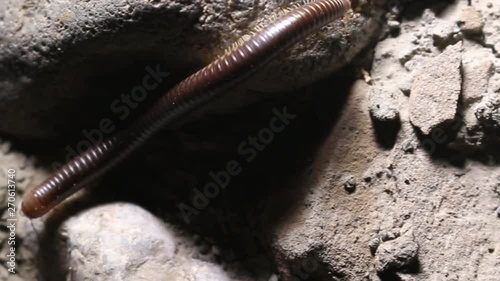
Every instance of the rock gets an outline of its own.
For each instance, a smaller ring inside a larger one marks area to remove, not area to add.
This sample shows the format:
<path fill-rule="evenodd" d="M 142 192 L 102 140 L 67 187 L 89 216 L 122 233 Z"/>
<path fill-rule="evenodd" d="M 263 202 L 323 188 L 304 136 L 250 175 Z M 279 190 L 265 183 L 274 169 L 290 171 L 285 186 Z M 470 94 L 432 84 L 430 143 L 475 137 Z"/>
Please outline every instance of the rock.
<path fill-rule="evenodd" d="M 413 84 L 409 101 L 410 107 L 410 119 L 412 124 L 421 130 L 423 134 L 429 135 L 433 129 L 440 127 L 454 120 L 457 110 L 458 101 L 461 90 L 462 79 L 460 71 L 462 42 L 461 42 L 447 48 L 444 52 L 430 61 L 420 70 L 417 73 Z"/>
<path fill-rule="evenodd" d="M 20 138 L 59 138 L 77 134 L 88 126 L 111 114 L 111 104 L 123 94 L 127 94 L 143 80 L 146 66 L 162 65 L 163 69 L 181 77 L 194 72 L 201 66 L 208 64 L 241 36 L 250 33 L 251 28 L 267 22 L 273 13 L 284 5 L 278 1 L 266 2 L 243 0 L 235 4 L 231 1 L 190 0 L 156 1 L 129 0 L 85 1 L 30 1 L 4 0 L 0 5 L 0 118 L 0 132 Z M 379 21 L 385 11 L 382 5 L 370 4 L 370 13 L 351 15 L 346 21 L 334 23 L 294 47 L 267 65 L 249 83 L 254 90 L 273 89 L 277 91 L 291 90 L 324 77 L 341 68 L 376 38 L 382 25 Z M 166 78 L 157 89 L 158 95 L 171 86 Z"/>
<path fill-rule="evenodd" d="M 407 74 L 409 75 L 405 75 L 404 78 L 399 81 L 399 86 L 398 84 L 399 89 L 405 96 L 409 96 L 411 93 L 411 89 L 414 79 L 414 75 L 412 74 Z"/>
<path fill-rule="evenodd" d="M 381 243 L 388 241 L 394 240 L 400 236 L 400 233 L 396 231 L 383 231 L 370 240 L 369 245 L 368 244 L 370 251 L 371 252 L 373 256 L 376 252 Z"/>
<path fill-rule="evenodd" d="M 402 150 L 406 153 L 410 153 L 408 154 L 414 153 L 415 149 L 415 148 L 414 144 L 410 141 L 407 142 L 403 145 Z"/>
<path fill-rule="evenodd" d="M 500 218 L 500 205 L 496 210 L 497 217 Z"/>
<path fill-rule="evenodd" d="M 397 101 L 398 90 L 394 90 L 389 88 L 377 87 L 371 87 L 370 91 L 369 102 L 369 109 L 372 117 L 377 120 L 383 122 L 391 122 L 399 120 L 399 109 Z"/>
<path fill-rule="evenodd" d="M 466 108 L 463 112 L 463 116 L 464 128 L 466 135 L 466 141 L 470 144 L 476 145 L 477 146 L 482 144 L 482 141 L 484 137 L 484 132 L 483 132 L 481 127 L 479 121 L 475 115 L 475 109 L 473 108 Z"/>
<path fill-rule="evenodd" d="M 355 177 L 351 175 L 349 175 L 345 180 L 344 187 L 347 192 L 351 193 L 355 191 L 357 184 Z"/>
<path fill-rule="evenodd" d="M 460 19 L 459 23 L 461 24 L 461 31 L 468 34 L 481 34 L 484 24 L 483 18 L 480 12 L 470 6 L 468 6 L 463 9 Z"/>
<path fill-rule="evenodd" d="M 388 23 L 387 22 L 389 28 L 391 32 L 398 31 L 400 28 L 400 22 L 395 20 L 389 20 Z"/>
<path fill-rule="evenodd" d="M 404 269 L 410 266 L 417 261 L 418 257 L 418 244 L 413 241 L 403 237 L 397 239 L 388 241 L 381 244 L 377 249 L 375 255 L 375 268 L 377 272 L 399 271 Z"/>
<path fill-rule="evenodd" d="M 500 30 L 500 23 L 497 18 L 500 17 L 499 3 L 495 3 L 495 5 L 492 9 L 492 11 L 489 11 L 487 15 L 485 14 L 486 18 L 485 19 L 484 28 L 483 26 L 484 41 L 486 45 L 491 46 L 496 50 L 497 57 L 500 57 L 500 33 L 497 31 Z"/>
<path fill-rule="evenodd" d="M 61 256 L 65 256 L 70 269 L 69 275 L 73 281 L 84 280 L 162 280 L 162 275 L 166 275 L 170 270 L 176 247 L 176 243 L 172 235 L 159 220 L 143 209 L 135 205 L 129 204 L 116 203 L 93 208 L 81 213 L 65 222 L 61 230 L 61 235 L 66 241 L 66 245 Z"/>
<path fill-rule="evenodd" d="M 437 20 L 433 22 L 433 26 L 430 32 L 434 41 L 434 45 L 438 46 L 443 49 L 449 45 L 456 43 L 460 38 L 457 34 L 459 31 L 455 24 L 453 22 L 447 21 Z"/>
<path fill-rule="evenodd" d="M 165 276 L 162 276 L 161 279 L 146 279 L 149 280 L 158 280 L 179 281 L 183 281 L 187 280 L 198 281 L 214 280 L 221 281 L 231 281 L 230 277 L 218 266 L 214 264 L 197 260 L 188 260 L 183 262 L 180 266 L 173 267 L 170 273 Z"/>
<path fill-rule="evenodd" d="M 436 19 L 436 15 L 434 11 L 433 10 L 429 8 L 425 8 L 421 16 L 422 17 L 422 21 L 426 23 L 427 24 L 432 24 L 432 22 Z"/>
<path fill-rule="evenodd" d="M 484 127 L 496 129 L 500 129 L 500 94 L 494 93 L 487 93 L 481 102 L 476 105 L 475 110 L 475 116 Z"/>
<path fill-rule="evenodd" d="M 494 65 L 492 61 L 487 58 L 483 58 L 471 57 L 470 59 L 464 55 L 463 64 L 463 88 L 462 95 L 463 101 L 465 105 L 469 105 L 480 100 L 487 91 L 488 89 L 488 83 L 490 78 L 494 72 Z"/>
<path fill-rule="evenodd" d="M 423 56 L 419 54 L 417 55 L 415 55 L 411 60 L 407 61 L 404 65 L 405 69 L 410 72 L 415 72 L 415 71 L 420 69 L 425 65 L 426 65 L 429 59 L 429 58 Z"/>
<path fill-rule="evenodd" d="M 87 280 L 105 281 L 124 280 L 165 280 L 178 281 L 191 280 L 195 281 L 214 280 L 229 281 L 230 279 L 224 270 L 215 264 L 194 259 L 189 257 L 189 250 L 182 248 L 177 255 L 177 239 L 165 226 L 162 222 L 145 210 L 135 205 L 127 203 L 114 203 L 106 205 L 99 206 L 81 213 L 64 222 L 60 231 L 60 235 L 64 241 L 61 255 L 70 268 L 70 272 L 67 273 L 72 281 Z"/>
<path fill-rule="evenodd" d="M 491 78 L 489 84 L 489 90 L 492 92 L 500 93 L 500 73 L 495 73 Z"/>

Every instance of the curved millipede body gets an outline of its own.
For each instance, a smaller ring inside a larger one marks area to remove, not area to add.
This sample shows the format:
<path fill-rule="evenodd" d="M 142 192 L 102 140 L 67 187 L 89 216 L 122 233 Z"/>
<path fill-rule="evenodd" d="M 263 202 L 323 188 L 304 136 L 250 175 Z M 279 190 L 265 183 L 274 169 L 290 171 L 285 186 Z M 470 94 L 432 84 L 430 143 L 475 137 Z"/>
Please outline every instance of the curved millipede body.
<path fill-rule="evenodd" d="M 171 89 L 164 95 L 140 118 L 128 128 L 114 136 L 109 138 L 89 149 L 66 164 L 46 180 L 25 195 L 22 206 L 23 213 L 30 218 L 34 218 L 42 216 L 63 200 L 107 171 L 129 154 L 152 135 L 165 125 L 181 116 L 186 114 L 203 105 L 247 77 L 272 59 L 276 54 L 296 43 L 312 32 L 341 16 L 351 8 L 351 0 L 318 0 L 303 5 L 291 10 L 235 48 L 210 64 L 182 81 Z"/>

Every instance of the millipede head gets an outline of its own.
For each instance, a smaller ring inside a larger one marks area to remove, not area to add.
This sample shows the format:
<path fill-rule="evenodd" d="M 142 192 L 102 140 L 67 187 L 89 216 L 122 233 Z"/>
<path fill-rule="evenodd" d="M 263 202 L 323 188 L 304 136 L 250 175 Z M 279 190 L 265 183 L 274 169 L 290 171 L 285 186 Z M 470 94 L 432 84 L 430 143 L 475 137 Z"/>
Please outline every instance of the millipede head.
<path fill-rule="evenodd" d="M 50 209 L 51 208 L 46 208 L 38 199 L 38 198 L 31 193 L 28 193 L 23 199 L 22 205 L 21 208 L 23 214 L 30 218 L 37 218 L 42 216 L 46 214 Z"/>

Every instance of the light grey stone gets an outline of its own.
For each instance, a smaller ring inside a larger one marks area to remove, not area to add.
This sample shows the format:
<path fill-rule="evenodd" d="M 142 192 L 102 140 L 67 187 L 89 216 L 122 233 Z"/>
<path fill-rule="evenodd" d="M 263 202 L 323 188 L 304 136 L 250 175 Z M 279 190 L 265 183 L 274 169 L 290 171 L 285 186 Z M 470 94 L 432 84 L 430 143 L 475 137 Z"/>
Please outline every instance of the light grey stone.
<path fill-rule="evenodd" d="M 92 280 L 97 281 L 117 281 L 121 280 L 130 281 L 141 280 L 182 281 L 186 280 L 199 281 L 211 280 L 230 281 L 229 276 L 220 266 L 188 257 L 188 251 L 184 248 L 177 253 L 177 241 L 181 241 L 158 219 L 148 212 L 140 207 L 129 203 L 113 203 L 95 207 L 72 217 L 63 224 L 59 234 L 63 240 L 61 256 L 68 266 L 67 279 L 74 281 Z"/>
<path fill-rule="evenodd" d="M 399 91 L 391 88 L 387 88 L 376 86 L 370 88 L 369 109 L 371 114 L 376 120 L 384 122 L 388 122 L 397 121 L 399 118 L 399 110 L 397 100 L 397 96 L 399 93 Z"/>
<path fill-rule="evenodd" d="M 487 58 L 480 58 L 474 57 L 470 58 L 470 59 L 464 56 L 463 63 L 463 84 L 462 97 L 465 104 L 469 105 L 480 100 L 487 91 L 490 77 L 494 74 L 494 65 L 492 61 Z"/>
<path fill-rule="evenodd" d="M 500 94 L 496 93 L 489 93 L 485 95 L 482 101 L 475 106 L 475 115 L 476 117 L 482 125 L 489 128 L 500 129 Z"/>
<path fill-rule="evenodd" d="M 435 45 L 444 48 L 450 44 L 454 44 L 457 40 L 457 33 L 459 32 L 458 28 L 454 22 L 441 20 L 434 21 L 430 32 L 433 38 Z"/>
<path fill-rule="evenodd" d="M 468 6 L 463 9 L 460 19 L 461 27 L 461 31 L 465 33 L 472 34 L 481 34 L 484 23 L 481 13 L 473 7 Z"/>
<path fill-rule="evenodd" d="M 61 232 L 66 242 L 62 255 L 66 257 L 66 261 L 70 268 L 69 277 L 73 281 L 86 280 L 138 280 L 142 279 L 149 280 L 162 280 L 156 278 L 162 275 L 166 275 L 170 270 L 176 247 L 176 242 L 171 234 L 159 220 L 143 209 L 135 205 L 119 203 L 99 206 L 83 212 L 71 218 L 62 225 Z"/>
<path fill-rule="evenodd" d="M 489 81 L 489 90 L 492 92 L 500 93 L 500 73 L 495 73 L 491 78 Z"/>
<path fill-rule="evenodd" d="M 414 80 L 409 101 L 410 107 L 410 119 L 413 125 L 420 129 L 424 135 L 430 134 L 433 129 L 445 125 L 453 120 L 457 112 L 458 101 L 461 90 L 462 79 L 460 71 L 461 61 L 461 52 L 462 44 L 461 42 L 447 48 L 444 52 L 431 60 L 420 70 L 417 73 Z"/>
<path fill-rule="evenodd" d="M 404 95 L 409 96 L 411 93 L 411 89 L 414 79 L 414 75 L 409 73 L 407 75 L 403 76 L 403 78 L 399 80 L 399 82 L 398 86 L 400 90 Z"/>
<path fill-rule="evenodd" d="M 376 256 L 375 263 L 375 268 L 377 272 L 398 271 L 404 269 L 412 264 L 417 261 L 418 257 L 418 244 L 413 241 L 403 237 L 396 239 L 381 243 L 377 249 L 375 255 Z"/>
<path fill-rule="evenodd" d="M 182 281 L 187 280 L 200 281 L 211 280 L 230 281 L 230 278 L 220 267 L 210 263 L 197 260 L 191 260 L 188 262 L 184 263 L 181 269 L 184 273 L 179 275 L 176 280 L 174 277 L 174 280 Z M 170 280 L 169 278 L 164 280 Z M 181 276 L 184 278 L 180 278 Z M 175 272 L 176 270 L 172 271 Z"/>

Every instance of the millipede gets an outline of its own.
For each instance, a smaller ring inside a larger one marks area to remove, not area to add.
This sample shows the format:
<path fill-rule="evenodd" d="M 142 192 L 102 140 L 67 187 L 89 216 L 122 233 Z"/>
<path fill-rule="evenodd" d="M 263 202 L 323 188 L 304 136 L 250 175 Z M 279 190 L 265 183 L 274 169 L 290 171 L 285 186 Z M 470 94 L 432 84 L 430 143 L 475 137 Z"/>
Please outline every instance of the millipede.
<path fill-rule="evenodd" d="M 314 2 L 308 1 L 304 4 L 288 10 L 271 23 L 252 35 L 244 37 L 241 42 L 223 55 L 205 67 L 185 79 L 166 92 L 148 111 L 130 126 L 117 134 L 106 139 L 85 151 L 54 172 L 48 179 L 32 189 L 25 195 L 22 205 L 22 212 L 29 218 L 41 217 L 71 195 L 107 172 L 163 127 L 180 117 L 189 113 L 224 93 L 230 88 L 235 86 L 271 60 L 282 51 L 290 47 L 321 27 L 341 17 L 353 6 L 357 5 L 357 1 L 343 0 L 318 0 Z"/>

